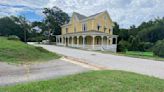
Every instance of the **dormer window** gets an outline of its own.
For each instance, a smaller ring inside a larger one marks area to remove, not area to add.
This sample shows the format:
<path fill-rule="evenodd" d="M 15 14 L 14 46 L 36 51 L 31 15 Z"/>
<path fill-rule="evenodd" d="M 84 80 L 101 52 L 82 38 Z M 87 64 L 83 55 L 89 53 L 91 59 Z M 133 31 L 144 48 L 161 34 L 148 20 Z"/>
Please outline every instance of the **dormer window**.
<path fill-rule="evenodd" d="M 104 17 L 104 20 L 108 19 L 107 18 L 106 14 Z"/>

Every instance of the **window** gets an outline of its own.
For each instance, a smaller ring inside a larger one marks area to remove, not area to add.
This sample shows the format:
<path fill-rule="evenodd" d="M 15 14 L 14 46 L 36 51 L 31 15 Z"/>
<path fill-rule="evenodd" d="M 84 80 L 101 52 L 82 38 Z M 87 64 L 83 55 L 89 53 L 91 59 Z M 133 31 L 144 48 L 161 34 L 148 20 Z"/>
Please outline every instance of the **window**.
<path fill-rule="evenodd" d="M 87 31 L 87 25 L 86 24 L 82 24 L 82 30 L 83 32 Z"/>
<path fill-rule="evenodd" d="M 108 19 L 107 18 L 106 14 L 104 17 L 104 20 Z"/>
<path fill-rule="evenodd" d="M 68 33 L 68 28 L 66 28 L 66 33 Z"/>
<path fill-rule="evenodd" d="M 97 26 L 97 30 L 100 31 L 101 26 L 98 24 Z"/>

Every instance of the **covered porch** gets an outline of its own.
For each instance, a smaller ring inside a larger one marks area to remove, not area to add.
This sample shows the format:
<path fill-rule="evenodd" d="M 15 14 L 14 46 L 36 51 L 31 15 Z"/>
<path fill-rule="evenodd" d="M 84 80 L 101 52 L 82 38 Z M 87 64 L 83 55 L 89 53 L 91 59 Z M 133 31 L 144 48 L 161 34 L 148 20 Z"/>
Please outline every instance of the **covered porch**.
<path fill-rule="evenodd" d="M 61 35 L 57 35 L 56 38 L 56 45 L 59 45 L 71 47 L 79 48 L 91 50 L 108 50 L 114 52 L 116 52 L 117 46 L 117 35 L 110 35 L 105 33 L 97 32 L 87 32 L 85 33 L 77 33 L 71 34 Z"/>

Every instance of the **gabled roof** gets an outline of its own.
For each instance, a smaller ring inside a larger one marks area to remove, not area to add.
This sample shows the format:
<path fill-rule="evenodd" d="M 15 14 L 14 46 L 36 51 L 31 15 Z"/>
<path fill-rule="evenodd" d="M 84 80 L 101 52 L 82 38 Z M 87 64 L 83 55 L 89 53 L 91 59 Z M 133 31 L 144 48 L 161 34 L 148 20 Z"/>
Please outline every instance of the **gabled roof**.
<path fill-rule="evenodd" d="M 79 20 L 85 19 L 87 17 L 83 15 L 75 12 L 74 13 L 77 17 Z"/>
<path fill-rule="evenodd" d="M 107 13 L 107 11 L 102 11 L 104 12 L 97 13 L 93 15 L 87 17 L 83 15 L 76 12 L 73 12 L 73 16 L 75 16 L 79 19 L 78 20 L 82 22 L 90 19 L 93 19 L 98 16 L 104 13 Z M 62 25 L 65 26 L 70 24 L 70 22 L 69 22 L 68 24 Z M 110 17 L 109 15 L 109 17 L 111 21 L 112 22 L 111 18 Z M 114 25 L 114 24 L 113 23 L 113 25 Z"/>
<path fill-rule="evenodd" d="M 92 18 L 97 16 L 98 15 L 102 13 L 105 13 L 103 12 L 99 12 L 101 13 L 97 13 L 93 15 L 86 17 L 88 18 Z"/>
<path fill-rule="evenodd" d="M 82 20 L 80 21 L 88 19 L 93 18 L 102 13 L 103 13 L 105 12 L 101 12 L 87 17 L 83 15 L 76 12 L 72 13 L 75 14 L 79 20 Z"/>

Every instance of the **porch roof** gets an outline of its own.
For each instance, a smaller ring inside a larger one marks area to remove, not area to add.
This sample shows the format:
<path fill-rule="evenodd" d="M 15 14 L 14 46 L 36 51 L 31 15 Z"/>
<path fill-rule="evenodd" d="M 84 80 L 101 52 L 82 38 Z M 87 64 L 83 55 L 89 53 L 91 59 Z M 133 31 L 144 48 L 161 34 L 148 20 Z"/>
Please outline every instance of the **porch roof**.
<path fill-rule="evenodd" d="M 64 37 L 62 36 L 66 37 L 77 36 L 102 36 L 115 37 L 115 38 L 119 36 L 117 35 L 111 35 L 108 33 L 106 33 L 98 31 L 88 31 L 84 32 L 80 32 L 74 33 L 69 33 L 61 35 L 55 35 L 60 37 L 60 36 Z"/>

